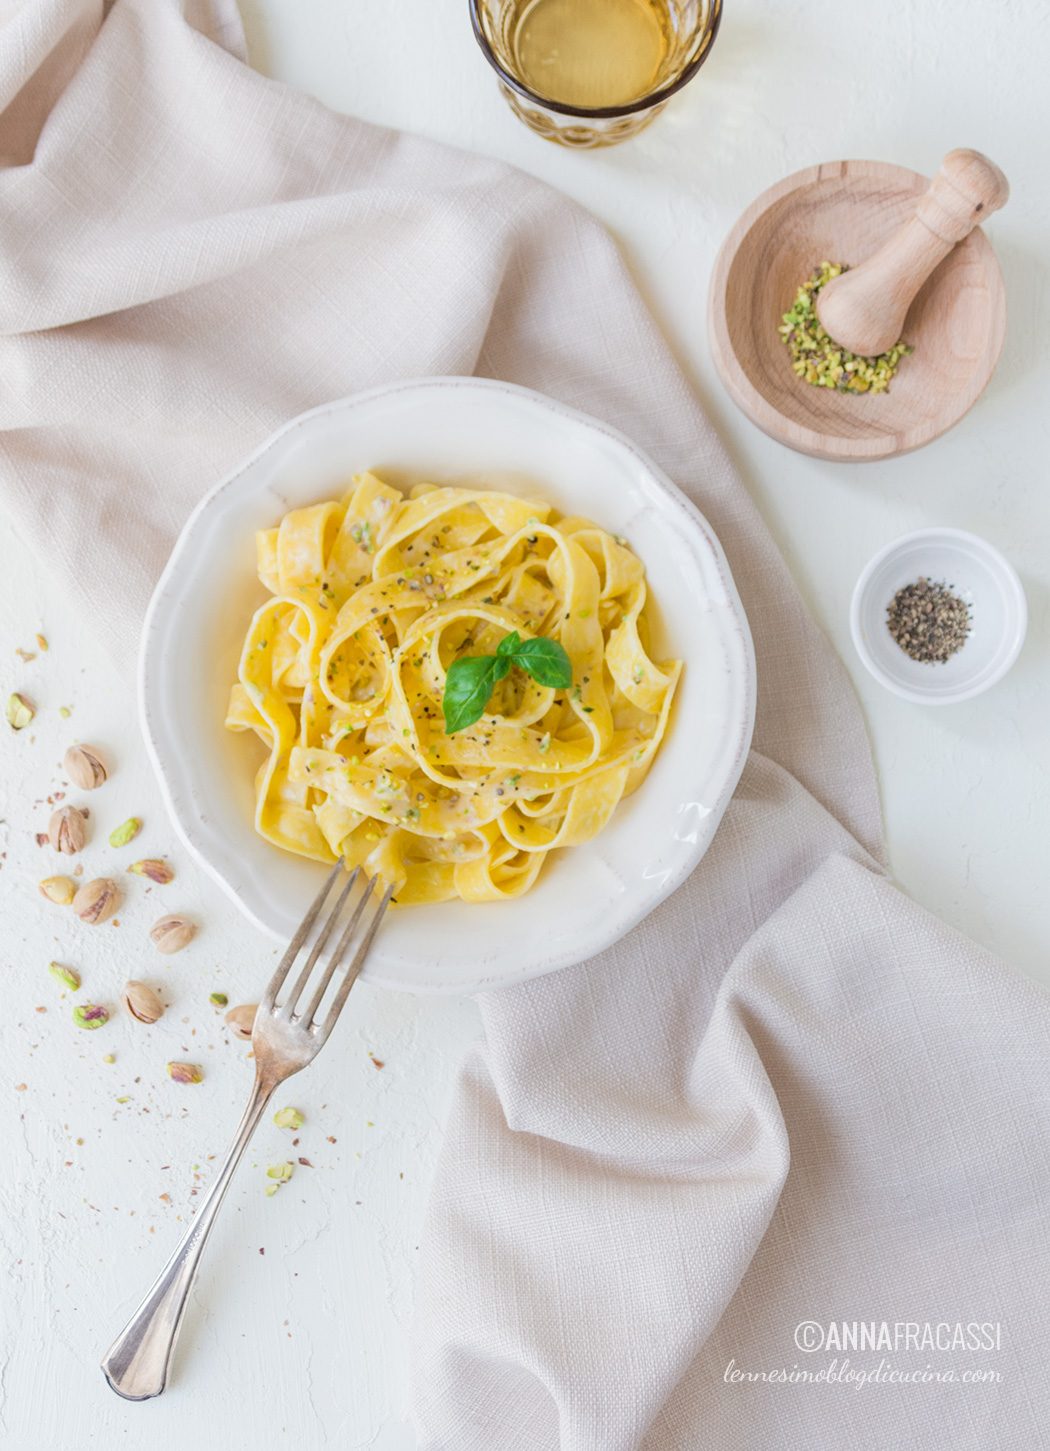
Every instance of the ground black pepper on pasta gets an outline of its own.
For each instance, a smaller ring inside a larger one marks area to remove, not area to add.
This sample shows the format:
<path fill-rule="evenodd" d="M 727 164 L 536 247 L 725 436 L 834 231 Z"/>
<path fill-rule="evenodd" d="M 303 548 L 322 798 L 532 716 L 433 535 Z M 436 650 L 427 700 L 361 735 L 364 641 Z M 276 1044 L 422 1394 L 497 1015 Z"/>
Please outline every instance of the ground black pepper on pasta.
<path fill-rule="evenodd" d="M 971 631 L 972 621 L 970 606 L 953 592 L 947 584 L 921 578 L 897 591 L 887 610 L 887 624 L 891 635 L 902 650 L 918 663 L 945 663 L 962 648 Z"/>

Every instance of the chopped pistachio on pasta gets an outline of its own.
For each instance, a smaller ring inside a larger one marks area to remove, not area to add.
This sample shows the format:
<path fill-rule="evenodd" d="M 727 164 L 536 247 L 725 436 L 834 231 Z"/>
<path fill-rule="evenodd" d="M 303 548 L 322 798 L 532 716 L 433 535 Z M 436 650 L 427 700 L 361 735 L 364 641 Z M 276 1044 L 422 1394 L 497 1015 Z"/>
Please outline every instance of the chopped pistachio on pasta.
<path fill-rule="evenodd" d="M 292 511 L 257 537 L 258 573 L 270 596 L 251 619 L 225 721 L 229 730 L 254 732 L 267 751 L 255 779 L 255 827 L 268 841 L 302 856 L 362 866 L 393 884 L 399 904 L 452 899 L 485 901 L 520 895 L 533 885 L 548 853 L 585 842 L 603 829 L 621 799 L 640 785 L 666 730 L 681 665 L 649 658 L 644 567 L 625 543 L 584 519 L 560 517 L 548 504 L 492 490 L 417 485 L 406 495 L 369 473 L 357 477 L 343 498 Z M 450 732 L 443 708 L 448 672 L 461 659 L 496 655 L 502 649 L 566 656 L 572 671 L 496 670 L 480 714 Z"/>

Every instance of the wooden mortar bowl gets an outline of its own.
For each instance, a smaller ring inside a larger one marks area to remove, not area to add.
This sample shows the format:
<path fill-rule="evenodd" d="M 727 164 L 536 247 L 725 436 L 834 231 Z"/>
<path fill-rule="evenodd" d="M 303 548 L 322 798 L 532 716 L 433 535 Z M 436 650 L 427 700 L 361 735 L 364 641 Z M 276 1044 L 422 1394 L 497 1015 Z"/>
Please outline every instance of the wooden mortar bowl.
<path fill-rule="evenodd" d="M 709 296 L 709 329 L 715 361 L 726 390 L 746 415 L 770 437 L 810 456 L 837 461 L 880 460 L 913 450 L 940 436 L 960 420 L 983 392 L 999 359 L 1005 335 L 1005 288 L 993 248 L 980 228 L 975 228 L 931 274 L 908 312 L 903 338 L 916 350 L 904 359 L 886 394 L 848 395 L 804 383 L 792 370 L 790 353 L 776 331 L 798 288 L 824 260 L 856 265 L 866 259 L 912 212 L 930 180 L 906 168 L 879 162 L 847 161 L 819 165 L 792 174 L 762 194 L 741 216 L 718 253 Z"/>

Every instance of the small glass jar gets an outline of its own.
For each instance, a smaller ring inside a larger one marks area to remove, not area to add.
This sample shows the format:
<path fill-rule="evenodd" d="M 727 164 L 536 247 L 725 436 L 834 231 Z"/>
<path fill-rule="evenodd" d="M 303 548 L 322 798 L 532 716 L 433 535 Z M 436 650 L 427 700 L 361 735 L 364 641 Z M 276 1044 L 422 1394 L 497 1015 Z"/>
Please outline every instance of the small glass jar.
<path fill-rule="evenodd" d="M 658 115 L 670 98 L 690 81 L 706 60 L 719 29 L 723 0 L 650 0 L 654 11 L 658 11 L 666 49 L 644 94 L 618 104 L 603 106 L 574 105 L 540 94 L 533 81 L 523 78 L 518 41 L 529 16 L 544 0 L 470 0 L 472 26 L 479 46 L 498 76 L 502 93 L 516 116 L 540 136 L 568 147 L 591 148 L 613 145 L 638 133 Z"/>

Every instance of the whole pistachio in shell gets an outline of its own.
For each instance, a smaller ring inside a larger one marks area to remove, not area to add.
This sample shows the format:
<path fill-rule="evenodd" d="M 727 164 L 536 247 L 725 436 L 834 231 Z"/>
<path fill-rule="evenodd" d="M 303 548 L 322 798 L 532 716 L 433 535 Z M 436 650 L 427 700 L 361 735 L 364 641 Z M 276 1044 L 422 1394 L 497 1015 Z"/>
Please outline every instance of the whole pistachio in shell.
<path fill-rule="evenodd" d="M 73 909 L 80 918 L 90 925 L 95 925 L 109 918 L 116 909 L 120 899 L 120 891 L 116 882 L 108 878 L 100 878 L 91 880 L 78 889 L 73 899 Z"/>
<path fill-rule="evenodd" d="M 76 786 L 83 790 L 92 790 L 98 788 L 106 781 L 108 772 L 103 760 L 95 747 L 86 745 L 73 745 L 66 751 L 63 761 L 65 771 Z"/>
<path fill-rule="evenodd" d="M 124 1006 L 132 1017 L 143 1024 L 153 1024 L 164 1014 L 165 1006 L 156 991 L 148 985 L 138 980 L 129 980 L 125 985 L 123 997 Z"/>
<path fill-rule="evenodd" d="M 67 806 L 55 811 L 51 817 L 48 826 L 48 837 L 52 848 L 61 853 L 70 855 L 78 853 L 83 847 L 86 841 L 87 832 L 85 816 L 75 807 Z"/>
<path fill-rule="evenodd" d="M 231 1009 L 225 1016 L 225 1021 L 237 1037 L 247 1041 L 251 1038 L 258 1004 L 242 1004 Z"/>
<path fill-rule="evenodd" d="M 196 927 L 194 923 L 179 914 L 170 914 L 159 919 L 150 930 L 150 937 L 159 952 L 166 954 L 173 954 L 185 948 L 195 935 Z"/>

